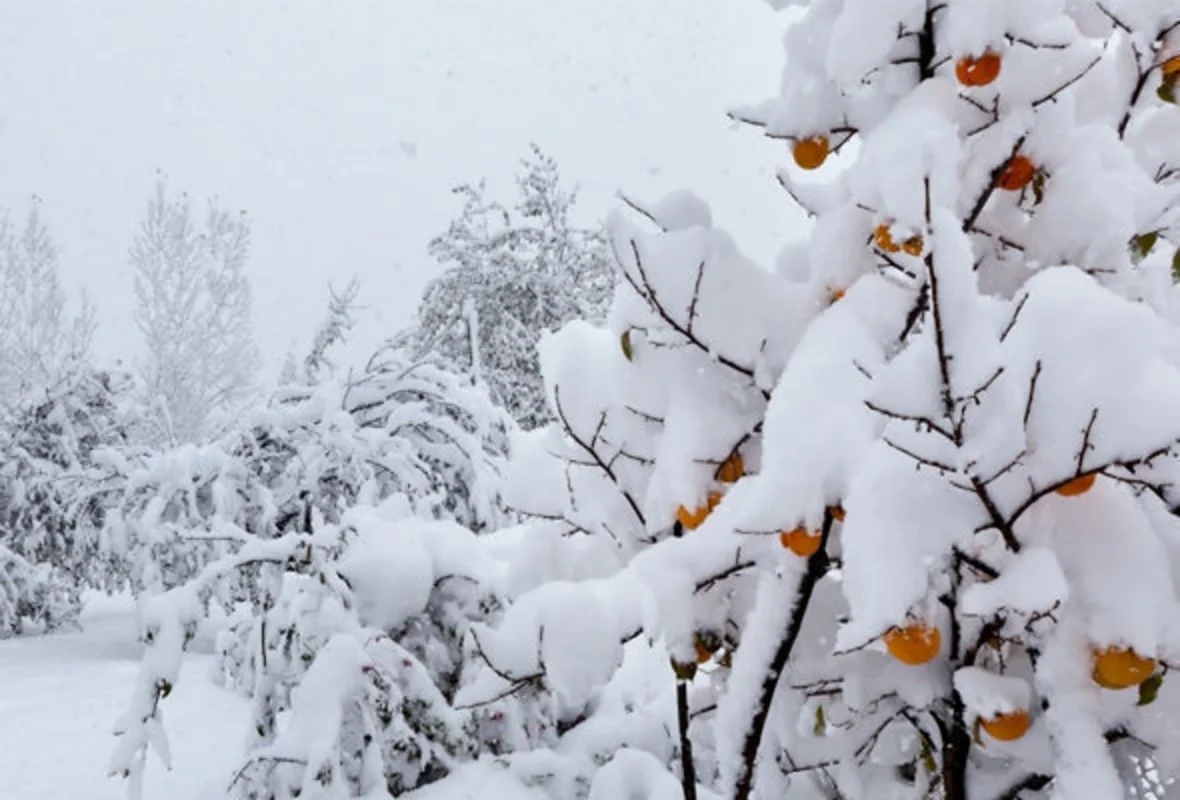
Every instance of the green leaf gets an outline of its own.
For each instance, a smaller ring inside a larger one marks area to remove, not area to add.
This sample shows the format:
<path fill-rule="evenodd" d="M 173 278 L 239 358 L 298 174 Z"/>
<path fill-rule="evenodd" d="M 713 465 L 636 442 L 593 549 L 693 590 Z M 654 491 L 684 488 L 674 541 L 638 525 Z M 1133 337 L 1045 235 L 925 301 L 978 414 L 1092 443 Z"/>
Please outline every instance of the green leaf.
<path fill-rule="evenodd" d="M 1178 248 L 1173 257 L 1172 264 L 1172 269 L 1173 279 L 1178 282 L 1180 282 L 1180 248 Z"/>
<path fill-rule="evenodd" d="M 814 736 L 821 737 L 825 735 L 826 725 L 824 710 L 822 705 L 817 705 L 815 711 L 815 719 L 813 727 Z"/>
<path fill-rule="evenodd" d="M 1172 81 L 1164 81 L 1157 90 L 1157 95 L 1159 99 L 1166 103 L 1173 104 L 1177 104 L 1176 91 L 1176 82 Z"/>
<path fill-rule="evenodd" d="M 930 775 L 937 774 L 937 763 L 935 759 L 934 753 L 929 740 L 926 736 L 922 736 L 921 760 L 924 767 Z"/>
<path fill-rule="evenodd" d="M 1163 673 L 1153 675 L 1139 685 L 1139 696 L 1137 706 L 1145 706 L 1150 704 L 1156 700 L 1160 689 L 1163 683 Z"/>
<path fill-rule="evenodd" d="M 981 733 L 982 729 L 982 718 L 977 717 L 974 722 L 972 729 L 972 736 L 973 740 L 977 745 L 984 746 Z"/>
<path fill-rule="evenodd" d="M 1044 173 L 1039 170 L 1035 173 L 1031 182 L 1031 186 L 1036 204 L 1039 204 L 1043 201 L 1046 178 Z"/>
<path fill-rule="evenodd" d="M 620 339 L 622 351 L 625 357 L 629 362 L 633 360 L 633 350 L 631 336 L 631 329 L 627 329 L 621 336 Z"/>
<path fill-rule="evenodd" d="M 1136 263 L 1146 258 L 1150 253 L 1159 239 L 1159 235 L 1158 231 L 1154 231 L 1136 236 L 1132 240 L 1132 248 Z"/>

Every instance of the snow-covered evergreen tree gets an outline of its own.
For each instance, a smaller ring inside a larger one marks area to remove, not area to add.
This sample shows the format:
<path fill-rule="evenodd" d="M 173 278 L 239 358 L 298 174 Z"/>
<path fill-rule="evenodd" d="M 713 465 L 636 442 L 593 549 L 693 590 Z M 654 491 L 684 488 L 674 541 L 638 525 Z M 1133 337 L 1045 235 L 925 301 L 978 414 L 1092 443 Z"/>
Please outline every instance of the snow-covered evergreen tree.
<path fill-rule="evenodd" d="M 576 322 L 542 343 L 543 373 L 555 422 L 518 448 L 507 499 L 536 518 L 520 569 L 534 588 L 517 598 L 498 627 L 480 632 L 492 696 L 527 678 L 554 693 L 573 725 L 542 763 L 532 754 L 509 761 L 580 779 L 592 798 L 658 791 L 729 798 L 1161 798 L 1180 767 L 1176 742 L 1177 590 L 1180 420 L 1177 293 L 1171 274 L 1180 233 L 1180 115 L 1172 96 L 1180 70 L 1180 10 L 1171 2 L 772 0 L 772 5 L 804 7 L 786 38 L 788 60 L 779 96 L 733 115 L 786 142 L 796 167 L 780 171 L 780 183 L 816 219 L 807 244 L 784 250 L 780 272 L 760 270 L 713 224 L 706 204 L 683 192 L 642 210 L 654 233 L 616 216 L 610 236 L 622 279 L 606 329 Z M 632 667 L 663 647 L 671 657 L 663 695 L 644 705 Z"/>
<path fill-rule="evenodd" d="M 146 554 L 129 560 L 151 565 L 138 582 L 146 589 L 165 589 L 141 603 L 146 657 L 112 768 L 139 783 L 147 752 L 162 736 L 158 705 L 175 681 L 183 648 L 212 600 L 232 614 L 219 642 L 223 678 L 252 698 L 254 713 L 249 751 L 240 773 L 228 780 L 235 796 L 253 798 L 382 796 L 431 782 L 479 751 L 478 718 L 451 704 L 474 645 L 465 634 L 471 621 L 492 618 L 501 608 L 498 575 L 475 533 L 503 525 L 508 519 L 499 496 L 499 470 L 507 451 L 511 420 L 490 403 L 485 390 L 430 363 L 409 360 L 403 350 L 387 349 L 376 354 L 361 378 L 281 390 L 269 408 L 245 417 L 239 429 L 202 448 L 190 447 L 157 457 L 134 477 L 119 519 L 123 539 Z"/>
<path fill-rule="evenodd" d="M 534 145 L 517 179 L 518 198 L 513 211 L 486 196 L 484 184 L 460 186 L 453 191 L 464 199 L 464 208 L 445 233 L 431 241 L 430 252 L 445 271 L 426 287 L 411 337 L 418 354 L 437 354 L 453 367 L 487 383 L 493 395 L 525 429 L 532 428 L 549 420 L 536 355 L 536 344 L 542 334 L 576 318 L 600 319 L 610 296 L 611 270 L 601 231 L 579 226 L 573 217 L 576 194 L 562 185 L 557 164 Z"/>
<path fill-rule="evenodd" d="M 155 406 L 154 418 L 159 428 L 156 442 L 173 444 L 200 441 L 216 432 L 217 416 L 237 411 L 252 393 L 258 357 L 251 330 L 251 290 L 245 268 L 250 246 L 250 226 L 244 214 L 232 214 L 211 204 L 202 228 L 194 223 L 187 196 L 170 197 L 161 179 L 129 253 L 135 273 L 136 321 L 146 344 L 146 356 L 141 369 L 147 399 Z"/>

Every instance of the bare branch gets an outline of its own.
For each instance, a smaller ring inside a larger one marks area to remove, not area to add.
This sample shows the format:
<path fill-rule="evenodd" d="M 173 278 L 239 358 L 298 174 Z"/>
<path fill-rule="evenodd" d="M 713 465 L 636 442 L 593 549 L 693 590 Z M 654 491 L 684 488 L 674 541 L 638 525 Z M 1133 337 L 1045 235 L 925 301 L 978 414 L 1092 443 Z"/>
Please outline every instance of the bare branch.
<path fill-rule="evenodd" d="M 1082 476 L 1085 454 L 1094 448 L 1091 442 L 1091 436 L 1098 414 L 1099 410 L 1096 406 L 1092 411 L 1088 422 L 1084 430 L 1082 442 L 1076 457 L 1076 475 Z"/>
<path fill-rule="evenodd" d="M 1018 302 L 1012 316 L 1002 332 L 1000 338 L 1000 342 L 1004 342 L 1016 324 L 1029 298 L 1030 294 L 1025 294 Z"/>
<path fill-rule="evenodd" d="M 755 373 L 753 368 L 742 365 L 719 353 L 715 353 L 707 346 L 690 330 L 673 318 L 659 301 L 646 274 L 636 240 L 632 239 L 630 245 L 643 286 L 639 285 L 626 269 L 621 270 L 625 280 L 671 328 L 693 345 L 726 367 L 747 377 L 753 381 Z M 760 390 L 764 397 L 770 397 L 766 390 Z"/>
<path fill-rule="evenodd" d="M 1101 62 L 1101 56 L 1094 59 L 1082 70 L 1076 75 L 1046 95 L 1034 101 L 1031 105 L 1032 109 L 1036 109 L 1048 102 L 1055 101 L 1058 96 L 1067 89 L 1081 80 Z"/>
<path fill-rule="evenodd" d="M 1032 411 L 1037 383 L 1043 368 L 1042 360 L 1038 359 L 1030 379 L 1029 388 L 1025 409 L 1023 417 L 1023 423 L 1027 429 Z"/>
<path fill-rule="evenodd" d="M 641 528 L 646 529 L 646 520 L 637 502 L 628 490 L 623 486 L 612 468 L 593 447 L 577 435 L 564 411 L 560 398 L 560 386 L 554 386 L 554 405 L 563 428 L 572 441 L 587 454 L 615 485 L 620 493 L 631 509 Z"/>
<path fill-rule="evenodd" d="M 881 415 L 892 419 L 914 423 L 916 427 L 939 434 L 946 440 L 953 442 L 954 438 L 953 434 L 928 417 L 912 415 L 891 410 L 877 405 L 871 401 L 867 400 L 863 403 L 871 410 Z"/>
<path fill-rule="evenodd" d="M 956 468 L 950 465 L 922 456 L 903 446 L 898 444 L 887 438 L 883 438 L 884 443 L 901 453 L 911 458 L 915 463 L 916 468 L 920 469 L 923 466 L 927 466 L 936 470 L 942 474 L 957 474 Z"/>

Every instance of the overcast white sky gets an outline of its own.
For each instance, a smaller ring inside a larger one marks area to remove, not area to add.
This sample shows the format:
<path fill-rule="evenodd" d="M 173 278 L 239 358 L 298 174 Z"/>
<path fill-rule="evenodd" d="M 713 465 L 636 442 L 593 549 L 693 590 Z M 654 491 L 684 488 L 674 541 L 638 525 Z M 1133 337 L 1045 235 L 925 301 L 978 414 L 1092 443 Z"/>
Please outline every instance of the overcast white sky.
<path fill-rule="evenodd" d="M 567 178 L 581 182 L 587 215 L 601 216 L 620 187 L 643 198 L 686 186 L 706 197 L 749 253 L 768 261 L 782 239 L 797 236 L 801 218 L 773 182 L 773 168 L 786 160 L 783 147 L 730 124 L 723 114 L 729 106 L 761 99 L 778 87 L 782 21 L 758 0 L 51 0 L 0 0 L 0 203 L 21 217 L 32 193 L 41 197 L 71 288 L 85 286 L 100 309 L 100 355 L 133 357 L 140 344 L 131 318 L 132 286 L 125 253 L 159 169 L 200 201 L 211 193 L 249 212 L 254 224 L 253 274 L 258 338 L 274 366 L 289 347 L 302 347 L 319 318 L 329 282 L 360 275 L 369 312 L 359 343 L 365 347 L 404 324 L 431 269 L 424 245 L 459 208 L 450 186 L 484 176 L 507 191 L 518 160 L 533 139 L 558 159 Z"/>

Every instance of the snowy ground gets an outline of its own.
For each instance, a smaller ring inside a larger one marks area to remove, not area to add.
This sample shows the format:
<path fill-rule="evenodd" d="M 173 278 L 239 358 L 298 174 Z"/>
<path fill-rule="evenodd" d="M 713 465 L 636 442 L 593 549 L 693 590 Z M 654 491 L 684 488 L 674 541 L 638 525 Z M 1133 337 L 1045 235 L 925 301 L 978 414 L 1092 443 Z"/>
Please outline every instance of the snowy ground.
<path fill-rule="evenodd" d="M 129 603 L 105 600 L 90 603 L 80 633 L 0 641 L 0 797 L 4 800 L 112 800 L 126 797 L 126 782 L 106 776 L 106 766 L 113 744 L 111 728 L 127 699 L 137 667 L 139 652 Z M 211 656 L 195 653 L 184 665 L 182 677 L 165 710 L 173 747 L 173 771 L 165 771 L 156 760 L 148 770 L 144 800 L 210 800 L 224 795 L 225 776 L 233 769 L 248 712 L 243 700 L 211 683 L 207 676 Z"/>
<path fill-rule="evenodd" d="M 137 670 L 139 655 L 130 600 L 97 598 L 89 602 L 80 633 L 0 640 L 0 800 L 123 800 L 127 795 L 126 782 L 106 776 L 106 766 L 113 745 L 112 726 L 124 707 Z M 210 654 L 194 653 L 186 659 L 180 681 L 166 702 L 165 713 L 173 754 L 173 769 L 167 772 L 152 755 L 145 784 L 144 800 L 223 800 L 228 777 L 237 766 L 248 712 L 245 700 L 209 681 Z M 410 795 L 416 800 L 532 800 L 540 796 L 525 789 L 501 771 L 475 763 L 445 781 Z"/>

